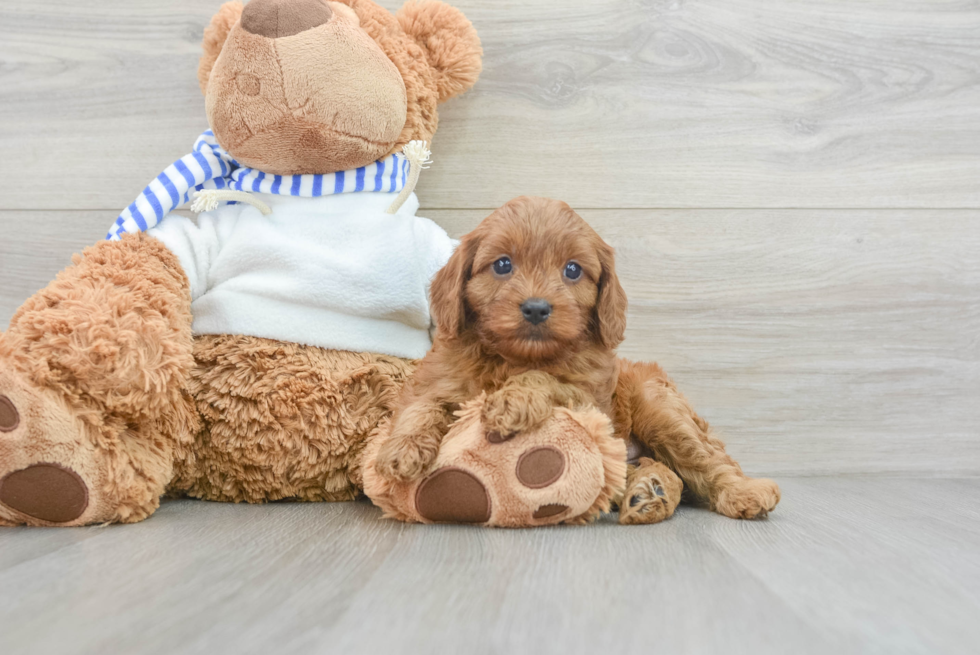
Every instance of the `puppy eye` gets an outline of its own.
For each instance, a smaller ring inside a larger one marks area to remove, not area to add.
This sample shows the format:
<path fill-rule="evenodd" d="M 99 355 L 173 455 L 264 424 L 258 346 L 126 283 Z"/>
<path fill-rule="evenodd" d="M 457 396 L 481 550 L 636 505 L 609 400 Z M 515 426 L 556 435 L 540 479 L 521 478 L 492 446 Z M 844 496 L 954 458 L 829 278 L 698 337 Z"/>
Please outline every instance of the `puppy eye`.
<path fill-rule="evenodd" d="M 493 263 L 493 270 L 498 275 L 508 275 L 512 270 L 512 264 L 509 257 L 501 257 Z"/>
<path fill-rule="evenodd" d="M 578 263 L 574 262 L 568 262 L 565 267 L 564 271 L 564 275 L 567 279 L 572 280 L 577 280 L 582 274 L 582 267 Z"/>

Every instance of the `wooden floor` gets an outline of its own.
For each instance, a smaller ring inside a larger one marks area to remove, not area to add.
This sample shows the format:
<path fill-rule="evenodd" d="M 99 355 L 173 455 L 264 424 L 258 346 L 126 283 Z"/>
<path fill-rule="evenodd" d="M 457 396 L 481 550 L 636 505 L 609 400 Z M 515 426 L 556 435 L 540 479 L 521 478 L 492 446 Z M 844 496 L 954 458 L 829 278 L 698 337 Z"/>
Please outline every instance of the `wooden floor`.
<path fill-rule="evenodd" d="M 422 211 L 458 237 L 507 199 L 524 193 L 568 200 L 617 250 L 618 271 L 631 301 L 624 356 L 661 361 L 751 474 L 775 476 L 783 485 L 783 502 L 768 521 L 744 524 L 689 507 L 662 526 L 622 528 L 609 522 L 585 528 L 511 532 L 382 523 L 369 504 L 246 507 L 170 501 L 147 523 L 126 527 L 0 531 L 0 653 L 543 653 L 966 653 L 980 650 L 980 227 L 980 0 L 452 0 L 475 24 L 485 47 L 485 70 L 474 91 L 441 107 L 431 166 L 418 185 Z M 102 237 L 118 213 L 168 164 L 186 153 L 207 122 L 195 75 L 203 28 L 223 0 L 0 0 L 0 326 L 79 251 Z"/>
<path fill-rule="evenodd" d="M 656 526 L 621 527 L 609 520 L 593 526 L 514 531 L 451 526 L 416 526 L 380 520 L 380 512 L 367 503 L 243 506 L 186 501 L 168 501 L 152 519 L 137 525 L 58 530 L 26 529 L 0 532 L 0 651 L 12 653 L 203 653 L 488 653 L 751 653 L 976 653 L 980 632 L 980 479 L 942 480 L 902 476 L 783 479 L 784 502 L 767 521 L 741 522 L 683 505 L 673 519 Z"/>

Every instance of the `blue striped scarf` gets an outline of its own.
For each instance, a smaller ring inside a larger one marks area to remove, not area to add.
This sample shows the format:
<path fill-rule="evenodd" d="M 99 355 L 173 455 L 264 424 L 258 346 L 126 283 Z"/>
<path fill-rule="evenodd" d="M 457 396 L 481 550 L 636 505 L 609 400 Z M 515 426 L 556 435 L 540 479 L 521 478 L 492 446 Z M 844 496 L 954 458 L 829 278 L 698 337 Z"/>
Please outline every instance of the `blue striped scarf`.
<path fill-rule="evenodd" d="M 243 167 L 218 144 L 211 130 L 206 130 L 196 141 L 192 152 L 176 161 L 155 178 L 131 204 L 118 217 L 107 235 L 106 240 L 119 240 L 123 234 L 144 231 L 155 226 L 172 210 L 189 201 L 193 192 L 208 189 L 223 189 L 305 197 L 317 197 L 326 195 L 366 191 L 393 193 L 399 192 L 404 188 L 409 170 L 405 157 L 393 154 L 372 164 L 352 170 L 320 175 L 270 175 L 251 168 Z"/>

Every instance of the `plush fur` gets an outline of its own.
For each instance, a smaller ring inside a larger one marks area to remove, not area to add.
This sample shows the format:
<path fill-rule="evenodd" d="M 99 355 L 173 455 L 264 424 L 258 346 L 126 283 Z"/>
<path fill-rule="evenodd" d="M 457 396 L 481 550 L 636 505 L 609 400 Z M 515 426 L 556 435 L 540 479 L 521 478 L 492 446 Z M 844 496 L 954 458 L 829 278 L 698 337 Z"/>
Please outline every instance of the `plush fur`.
<path fill-rule="evenodd" d="M 414 367 L 413 361 L 378 354 L 335 351 L 244 336 L 199 336 L 194 343 L 195 366 L 188 386 L 201 419 L 193 444 L 177 462 L 170 492 L 216 501 L 259 502 L 275 500 L 332 501 L 351 500 L 358 494 L 361 486 L 359 458 L 368 436 L 390 412 L 401 388 Z"/>
<path fill-rule="evenodd" d="M 368 435 L 389 412 L 414 362 L 376 354 L 334 351 L 242 336 L 192 337 L 189 282 L 173 254 L 151 237 L 139 234 L 90 247 L 51 283 L 24 303 L 0 338 L 0 525 L 71 525 L 140 521 L 154 512 L 164 491 L 221 501 L 346 500 L 358 494 L 361 478 L 358 461 Z M 291 35 L 273 39 L 241 29 L 242 5 L 223 4 L 205 33 L 198 77 L 219 140 L 240 162 L 277 167 L 267 172 L 330 173 L 395 152 L 411 139 L 430 139 L 436 131 L 439 99 L 472 85 L 479 70 L 480 46 L 472 27 L 461 13 L 434 0 L 410 6 L 416 19 L 405 25 L 371 0 L 347 0 L 314 12 L 326 22 L 302 31 L 303 12 L 294 12 L 282 28 Z M 261 124 L 276 144 L 268 153 L 251 153 L 236 139 Z M 310 3 L 322 0 L 251 0 L 252 11 L 271 11 L 284 2 Z M 346 139 L 339 133 L 356 128 L 385 132 L 369 139 Z M 342 118 L 346 102 L 361 109 Z"/>
<path fill-rule="evenodd" d="M 212 69 L 218 57 L 231 30 L 239 20 L 245 6 L 240 2 L 226 2 L 220 6 L 218 11 L 212 18 L 204 33 L 202 44 L 202 55 L 199 61 L 197 77 L 202 94 L 206 95 Z"/>
<path fill-rule="evenodd" d="M 248 16 L 276 10 L 278 0 L 252 0 L 244 11 L 238 2 L 223 5 L 205 32 L 204 49 L 197 75 L 205 96 L 208 116 L 217 141 L 242 163 L 271 174 L 326 173 L 360 167 L 399 150 L 412 139 L 431 140 L 438 125 L 437 104 L 468 89 L 475 83 L 481 69 L 482 49 L 473 26 L 457 9 L 437 1 L 408 2 L 396 17 L 369 0 L 346 0 L 328 3 L 323 0 L 289 0 L 323 6 L 330 19 L 320 24 L 322 13 L 310 12 L 311 27 L 285 37 L 272 38 L 246 30 Z"/>
<path fill-rule="evenodd" d="M 414 480 L 423 474 L 437 457 L 455 409 L 483 392 L 489 394 L 482 411 L 485 428 L 509 436 L 538 427 L 551 416 L 553 406 L 595 406 L 614 418 L 618 435 L 625 440 L 634 436 L 680 476 L 696 496 L 724 515 L 750 519 L 771 512 L 780 498 L 777 485 L 770 480 L 754 480 L 745 476 L 704 420 L 700 418 L 657 365 L 618 361 L 614 351 L 623 338 L 626 318 L 626 297 L 616 275 L 613 251 L 567 204 L 549 199 L 521 197 L 506 203 L 466 236 L 446 267 L 434 278 L 431 294 L 437 329 L 434 345 L 404 390 L 393 415 L 391 433 L 378 452 L 377 470 L 389 480 Z M 522 303 L 531 298 L 545 299 L 551 306 L 551 315 L 537 326 L 524 318 Z M 493 262 L 507 257 L 512 268 L 505 275 L 495 271 Z M 569 261 L 579 265 L 582 274 L 574 280 L 564 274 Z M 642 517 L 661 520 L 671 514 L 650 512 Z M 625 513 L 635 522 L 641 513 Z"/>
<path fill-rule="evenodd" d="M 395 16 L 404 33 L 411 35 L 424 52 L 432 71 L 440 103 L 466 91 L 474 85 L 482 69 L 482 48 L 476 32 L 468 21 L 460 20 L 460 12 L 449 5 L 428 3 L 421 0 L 412 0 L 401 7 Z"/>

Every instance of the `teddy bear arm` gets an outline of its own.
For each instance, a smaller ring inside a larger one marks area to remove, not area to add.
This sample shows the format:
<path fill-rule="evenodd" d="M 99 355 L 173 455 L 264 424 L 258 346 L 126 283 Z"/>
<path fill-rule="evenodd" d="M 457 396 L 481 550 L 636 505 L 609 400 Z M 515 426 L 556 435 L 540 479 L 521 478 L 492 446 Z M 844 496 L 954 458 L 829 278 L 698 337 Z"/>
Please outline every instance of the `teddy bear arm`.
<path fill-rule="evenodd" d="M 7 336 L 18 344 L 19 364 L 30 369 L 32 379 L 67 394 L 94 400 L 111 412 L 134 419 L 160 414 L 166 404 L 178 400 L 193 365 L 189 284 L 178 259 L 164 244 L 144 234 L 126 236 L 122 241 L 100 243 L 85 250 L 54 281 L 28 299 L 12 318 Z"/>

